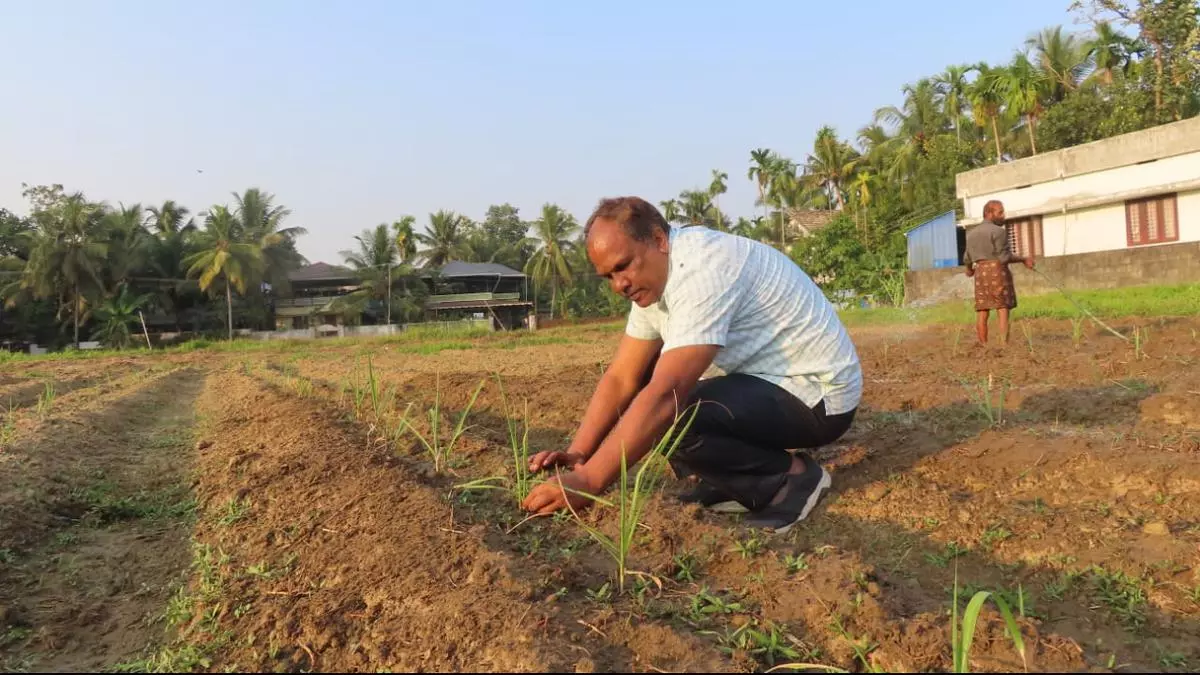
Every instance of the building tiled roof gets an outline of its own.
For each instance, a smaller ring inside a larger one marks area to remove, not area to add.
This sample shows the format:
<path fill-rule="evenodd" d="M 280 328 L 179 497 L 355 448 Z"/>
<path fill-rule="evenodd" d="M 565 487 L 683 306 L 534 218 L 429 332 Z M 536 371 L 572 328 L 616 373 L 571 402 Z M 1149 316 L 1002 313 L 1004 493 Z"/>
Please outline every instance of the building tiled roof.
<path fill-rule="evenodd" d="M 294 270 L 287 275 L 290 282 L 332 281 L 341 280 L 356 280 L 357 276 L 354 271 L 342 266 L 331 265 L 323 262 L 319 262 Z"/>
<path fill-rule="evenodd" d="M 789 226 L 793 234 L 802 235 L 814 233 L 829 224 L 839 212 L 835 210 L 791 209 L 788 213 Z"/>
<path fill-rule="evenodd" d="M 440 273 L 441 278 L 458 278 L 480 276 L 524 278 L 524 274 L 504 265 L 495 263 L 470 263 L 458 261 L 450 261 L 441 268 Z"/>

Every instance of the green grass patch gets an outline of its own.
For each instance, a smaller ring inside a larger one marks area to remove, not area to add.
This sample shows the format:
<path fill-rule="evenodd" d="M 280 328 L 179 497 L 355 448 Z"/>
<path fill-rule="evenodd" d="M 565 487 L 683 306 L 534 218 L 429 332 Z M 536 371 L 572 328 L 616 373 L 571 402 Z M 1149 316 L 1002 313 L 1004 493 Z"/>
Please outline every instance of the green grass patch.
<path fill-rule="evenodd" d="M 1180 316 L 1200 314 L 1200 283 L 1168 286 L 1140 286 L 1115 289 L 1068 291 L 1073 300 L 1097 316 L 1103 318 Z M 852 308 L 839 313 L 846 325 L 857 326 L 900 324 L 939 324 L 968 323 L 974 320 L 973 302 L 968 301 L 955 301 L 921 308 L 885 307 L 868 309 Z M 1077 319 L 1081 314 L 1069 298 L 1056 291 L 1038 295 L 1021 295 L 1014 316 L 1033 318 Z"/>

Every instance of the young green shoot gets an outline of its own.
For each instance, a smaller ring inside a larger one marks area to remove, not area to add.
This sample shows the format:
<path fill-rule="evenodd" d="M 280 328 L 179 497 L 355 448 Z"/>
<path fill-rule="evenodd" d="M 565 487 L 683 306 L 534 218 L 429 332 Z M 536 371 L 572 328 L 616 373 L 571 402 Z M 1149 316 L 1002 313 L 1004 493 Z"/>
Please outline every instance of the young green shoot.
<path fill-rule="evenodd" d="M 529 409 L 528 400 L 525 401 L 523 421 L 518 421 L 510 409 L 499 373 L 495 375 L 500 394 L 501 405 L 506 424 L 512 454 L 513 466 L 513 478 L 511 486 L 511 492 L 518 505 L 527 497 L 535 481 L 534 475 L 529 471 L 529 452 L 528 441 L 530 428 L 529 421 Z"/>
<path fill-rule="evenodd" d="M 481 380 L 459 417 L 458 422 L 448 439 L 442 439 L 442 416 L 440 402 L 440 374 L 435 383 L 435 397 L 433 406 L 427 411 L 430 428 L 429 435 L 421 434 L 409 420 L 407 410 L 400 423 L 402 428 L 410 432 L 420 443 L 432 460 L 435 472 L 441 472 L 446 466 L 455 446 L 467 429 L 466 420 L 478 397 L 485 381 Z"/>
<path fill-rule="evenodd" d="M 1022 329 L 1024 335 L 1025 335 L 1030 354 L 1032 355 L 1036 353 L 1035 351 L 1033 339 L 1033 328 L 1027 323 L 1022 322 Z"/>
<path fill-rule="evenodd" d="M 1072 341 L 1075 348 L 1078 349 L 1081 344 L 1083 332 L 1083 317 L 1075 317 L 1071 319 L 1072 329 Z"/>
<path fill-rule="evenodd" d="M 629 484 L 627 462 L 624 451 L 621 455 L 619 489 L 617 503 L 590 494 L 572 491 L 597 503 L 618 510 L 618 535 L 614 539 L 583 520 L 568 502 L 568 507 L 577 522 L 617 563 L 618 590 L 623 593 L 625 589 L 625 577 L 632 573 L 628 571 L 629 554 L 648 500 L 662 475 L 662 460 L 668 460 L 675 451 L 689 428 L 697 412 L 693 406 L 690 415 L 680 429 L 679 425 L 683 415 L 677 416 L 670 427 L 658 442 L 642 460 L 641 465 L 633 477 L 632 485 Z"/>
<path fill-rule="evenodd" d="M 36 411 L 38 415 L 44 417 L 50 412 L 55 398 L 55 390 L 53 380 L 47 380 L 44 384 L 44 388 L 37 401 Z"/>
<path fill-rule="evenodd" d="M 951 631 L 953 672 L 958 673 L 970 673 L 969 659 L 971 648 L 979 616 L 986 601 L 990 599 L 995 603 L 1006 625 L 1006 631 L 1023 663 L 1027 662 L 1025 644 L 1013 614 L 1007 603 L 1000 595 L 985 591 L 977 591 L 967 604 L 960 626 L 958 600 L 958 577 L 956 568 L 955 573 Z"/>

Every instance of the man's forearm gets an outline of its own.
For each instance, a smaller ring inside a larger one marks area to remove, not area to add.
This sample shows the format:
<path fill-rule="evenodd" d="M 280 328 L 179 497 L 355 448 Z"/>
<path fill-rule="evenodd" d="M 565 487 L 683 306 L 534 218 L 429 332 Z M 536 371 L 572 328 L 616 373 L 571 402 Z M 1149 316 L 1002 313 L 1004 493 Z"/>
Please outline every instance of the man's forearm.
<path fill-rule="evenodd" d="M 567 450 L 586 459 L 594 454 L 617 422 L 621 413 L 637 393 L 637 384 L 623 381 L 606 373 L 601 379 L 591 399 L 579 428 Z"/>
<path fill-rule="evenodd" d="M 640 391 L 634 398 L 628 409 L 593 455 L 581 468 L 586 472 L 590 488 L 596 493 L 601 492 L 619 478 L 621 457 L 623 453 L 628 468 L 643 458 L 675 419 L 678 410 L 675 391 L 649 387 Z"/>

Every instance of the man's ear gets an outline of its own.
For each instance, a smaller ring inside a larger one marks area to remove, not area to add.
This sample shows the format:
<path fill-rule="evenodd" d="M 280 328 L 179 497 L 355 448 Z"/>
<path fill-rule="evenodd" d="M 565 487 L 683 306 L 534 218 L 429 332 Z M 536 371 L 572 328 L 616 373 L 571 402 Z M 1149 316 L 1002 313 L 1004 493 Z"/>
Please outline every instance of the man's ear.
<path fill-rule="evenodd" d="M 657 228 L 654 231 L 655 244 L 658 251 L 664 254 L 669 253 L 669 234 Z"/>

